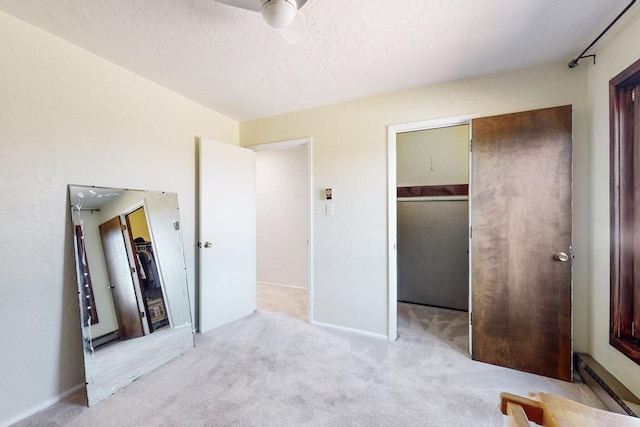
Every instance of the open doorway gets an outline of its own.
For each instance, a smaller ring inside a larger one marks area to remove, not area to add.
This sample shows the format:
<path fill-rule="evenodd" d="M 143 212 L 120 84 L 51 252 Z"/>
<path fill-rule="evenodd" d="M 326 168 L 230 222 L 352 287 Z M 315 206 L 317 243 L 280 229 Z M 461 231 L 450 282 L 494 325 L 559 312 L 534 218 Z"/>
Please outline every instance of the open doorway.
<path fill-rule="evenodd" d="M 99 229 L 110 286 L 117 322 L 119 340 L 125 340 L 150 334 L 170 327 L 170 322 L 166 306 L 161 275 L 157 266 L 153 243 L 144 205 L 142 204 L 122 213 L 99 225 Z"/>
<path fill-rule="evenodd" d="M 158 269 L 153 242 L 144 206 L 140 207 L 124 215 L 132 248 L 133 262 L 137 267 L 135 276 L 138 280 L 141 300 L 145 309 L 146 324 L 150 333 L 169 327 L 170 325 L 164 293 L 162 280 Z"/>
<path fill-rule="evenodd" d="M 468 224 L 470 207 L 468 199 L 469 179 L 469 148 L 471 115 L 388 126 L 388 243 L 389 263 L 388 336 L 391 341 L 398 338 L 398 300 L 468 311 L 470 285 L 469 272 L 470 258 L 468 254 Z M 399 279 L 414 283 L 414 289 L 399 288 Z M 443 281 L 456 281 L 455 292 L 442 285 Z M 448 237 L 455 230 L 456 235 L 453 244 Z M 407 255 L 406 259 L 399 260 L 402 251 Z M 425 279 L 433 283 L 425 287 Z"/>
<path fill-rule="evenodd" d="M 282 312 L 302 320 L 312 322 L 312 255 L 311 232 L 312 228 L 311 201 L 311 137 L 248 147 L 256 151 L 256 201 L 257 279 L 257 296 L 258 308 Z"/>
<path fill-rule="evenodd" d="M 468 190 L 468 146 L 469 125 L 464 124 L 431 129 L 398 133 L 396 142 L 397 162 L 397 182 L 398 196 L 397 200 L 398 264 L 398 301 L 408 303 L 464 311 L 468 311 L 469 293 L 468 237 L 469 221 Z"/>
<path fill-rule="evenodd" d="M 398 334 L 397 279 L 397 204 L 396 162 L 398 133 L 467 124 L 473 136 L 469 174 L 470 249 L 469 311 L 468 322 L 469 351 L 471 359 L 565 380 L 571 380 L 571 255 L 571 192 L 571 109 L 569 105 L 479 118 L 461 117 L 389 127 L 389 183 L 388 192 L 389 228 L 389 338 L 396 339 Z M 535 356 L 542 353 L 550 356 L 541 359 Z M 534 333 L 523 334 L 523 326 Z M 540 164 L 546 164 L 544 171 L 539 169 Z M 541 351 L 530 353 L 532 347 Z"/>

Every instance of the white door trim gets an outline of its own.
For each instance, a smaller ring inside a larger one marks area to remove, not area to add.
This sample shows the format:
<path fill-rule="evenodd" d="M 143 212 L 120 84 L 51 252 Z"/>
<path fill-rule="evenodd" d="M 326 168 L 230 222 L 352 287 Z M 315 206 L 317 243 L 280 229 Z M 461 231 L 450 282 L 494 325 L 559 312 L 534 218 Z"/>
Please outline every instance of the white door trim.
<path fill-rule="evenodd" d="M 307 147 L 307 208 L 307 294 L 308 308 L 308 323 L 314 323 L 313 298 L 313 202 L 313 137 L 306 137 L 297 139 L 280 141 L 249 146 L 245 147 L 255 151 L 278 150 L 296 147 L 306 145 Z"/>
<path fill-rule="evenodd" d="M 388 325 L 387 332 L 388 340 L 393 341 L 398 339 L 397 328 L 397 207 L 396 203 L 397 197 L 397 160 L 396 156 L 397 148 L 397 134 L 399 133 L 462 125 L 468 124 L 471 133 L 471 120 L 479 116 L 477 113 L 468 115 L 458 116 L 422 121 L 391 125 L 387 126 L 388 134 L 388 161 L 387 170 L 388 182 L 387 195 L 388 255 L 388 311 L 387 316 Z M 470 290 L 469 294 L 471 297 L 471 276 L 470 279 Z M 471 304 L 468 308 L 471 312 Z"/>

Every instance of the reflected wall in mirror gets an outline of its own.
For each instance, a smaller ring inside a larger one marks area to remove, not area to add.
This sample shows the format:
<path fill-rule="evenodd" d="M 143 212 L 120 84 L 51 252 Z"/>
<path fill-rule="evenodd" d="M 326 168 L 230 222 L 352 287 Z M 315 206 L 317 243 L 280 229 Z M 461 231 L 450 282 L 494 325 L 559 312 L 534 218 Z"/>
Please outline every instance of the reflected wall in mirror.
<path fill-rule="evenodd" d="M 88 406 L 92 405 L 125 387 L 143 375 L 157 368 L 194 347 L 193 331 L 180 226 L 178 201 L 175 193 L 69 185 L 69 193 L 71 205 L 80 315 L 81 319 L 87 396 Z"/>

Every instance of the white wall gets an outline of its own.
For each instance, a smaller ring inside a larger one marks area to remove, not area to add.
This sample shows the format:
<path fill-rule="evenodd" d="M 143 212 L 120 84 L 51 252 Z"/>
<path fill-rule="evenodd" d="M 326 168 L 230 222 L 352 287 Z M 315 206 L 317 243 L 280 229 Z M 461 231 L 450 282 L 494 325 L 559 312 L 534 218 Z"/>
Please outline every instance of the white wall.
<path fill-rule="evenodd" d="M 307 174 L 307 144 L 290 148 L 256 152 L 257 265 L 257 282 L 307 288 L 307 201 L 308 197 Z"/>
<path fill-rule="evenodd" d="M 314 205 L 314 320 L 387 337 L 387 125 L 471 114 L 487 116 L 561 105 L 573 104 L 574 122 L 574 204 L 575 252 L 574 273 L 575 349 L 583 351 L 588 350 L 588 233 L 579 231 L 588 230 L 589 148 L 587 137 L 586 66 L 570 70 L 565 61 L 519 70 L 366 98 L 324 107 L 241 123 L 240 128 L 240 144 L 245 146 L 272 141 L 293 139 L 303 136 L 313 137 Z M 334 199 L 335 216 L 323 215 L 324 204 L 319 191 L 324 188 L 333 188 L 336 195 Z"/>
<path fill-rule="evenodd" d="M 469 150 L 469 125 L 462 125 L 411 132 L 398 133 L 396 137 L 397 145 L 396 155 L 397 173 L 397 187 L 436 185 L 468 184 Z"/>
<path fill-rule="evenodd" d="M 238 144 L 238 123 L 197 104 L 12 17 L 0 12 L 0 192 L 3 202 L 0 206 L 2 244 L 0 248 L 0 331 L 2 379 L 0 383 L 0 424 L 15 420 L 53 402 L 62 394 L 83 383 L 81 336 L 77 303 L 71 224 L 67 184 L 80 184 L 178 192 L 191 301 L 195 302 L 196 176 L 196 136 L 204 136 L 234 144 Z"/>
<path fill-rule="evenodd" d="M 589 118 L 591 161 L 590 167 L 591 179 L 589 188 L 591 199 L 591 220 L 589 228 L 591 232 L 591 256 L 589 267 L 591 294 L 589 310 L 591 355 L 638 396 L 640 396 L 640 366 L 635 363 L 609 345 L 609 289 L 610 283 L 609 258 L 610 250 L 609 225 L 609 81 L 614 77 L 640 58 L 640 7 L 636 6 L 597 44 L 597 65 L 592 65 L 587 58 L 579 65 L 588 68 Z"/>

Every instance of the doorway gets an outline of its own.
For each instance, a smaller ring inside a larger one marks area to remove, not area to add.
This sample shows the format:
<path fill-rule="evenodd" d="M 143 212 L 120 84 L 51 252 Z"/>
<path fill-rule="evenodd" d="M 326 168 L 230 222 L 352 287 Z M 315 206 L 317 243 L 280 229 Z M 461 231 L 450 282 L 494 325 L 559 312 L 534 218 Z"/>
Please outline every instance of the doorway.
<path fill-rule="evenodd" d="M 164 296 L 162 279 L 156 261 L 153 243 L 144 204 L 131 208 L 103 223 L 99 227 L 111 292 L 118 325 L 119 339 L 125 340 L 150 334 L 171 327 Z"/>
<path fill-rule="evenodd" d="M 389 285 L 388 300 L 388 339 L 394 342 L 397 338 L 398 312 L 397 304 L 398 298 L 398 187 L 398 135 L 457 126 L 467 126 L 470 132 L 471 119 L 476 116 L 469 115 L 410 123 L 388 126 L 388 133 L 388 250 L 389 257 L 388 268 L 388 281 Z M 432 165 L 430 154 L 426 167 L 429 173 Z M 419 197 L 433 197 L 433 195 L 426 194 Z M 469 266 L 469 258 L 463 260 Z M 453 179 L 444 175 L 443 179 Z"/>
<path fill-rule="evenodd" d="M 398 196 L 397 200 L 398 266 L 398 302 L 457 310 L 467 312 L 469 305 L 468 233 L 469 227 L 468 186 L 469 154 L 469 125 L 464 124 L 402 133 L 397 133 L 397 182 Z"/>
<path fill-rule="evenodd" d="M 151 234 L 144 205 L 124 215 L 129 236 L 129 241 L 132 246 L 131 258 L 132 264 L 136 266 L 136 276 L 144 309 L 146 322 L 143 319 L 143 325 L 146 324 L 145 331 L 152 333 L 169 327 L 170 325 L 167 306 L 163 289 L 163 283 L 159 271 L 154 249 L 154 244 Z"/>
<path fill-rule="evenodd" d="M 389 126 L 389 176 L 388 199 L 389 221 L 389 339 L 397 339 L 397 260 L 396 155 L 397 133 L 466 123 L 470 125 L 472 140 L 470 166 L 470 200 L 469 259 L 470 282 L 469 349 L 472 359 L 564 380 L 572 379 L 572 337 L 571 333 L 572 261 L 572 176 L 572 108 L 565 106 L 479 118 L 452 118 L 414 124 Z"/>
<path fill-rule="evenodd" d="M 313 318 L 312 279 L 312 139 L 298 139 L 258 145 L 248 147 L 256 152 L 256 200 L 257 222 L 257 283 L 263 295 L 282 292 L 298 294 L 306 297 L 306 313 L 298 313 L 311 324 Z"/>
<path fill-rule="evenodd" d="M 256 223 L 256 151 L 284 149 L 302 145 L 307 147 L 308 182 L 307 213 L 307 282 L 308 286 L 307 315 L 310 323 L 313 318 L 313 252 L 312 232 L 313 227 L 312 204 L 312 139 L 306 138 L 248 147 L 242 147 L 202 138 L 199 141 L 199 290 L 199 332 L 204 333 L 255 312 L 257 296 Z"/>

